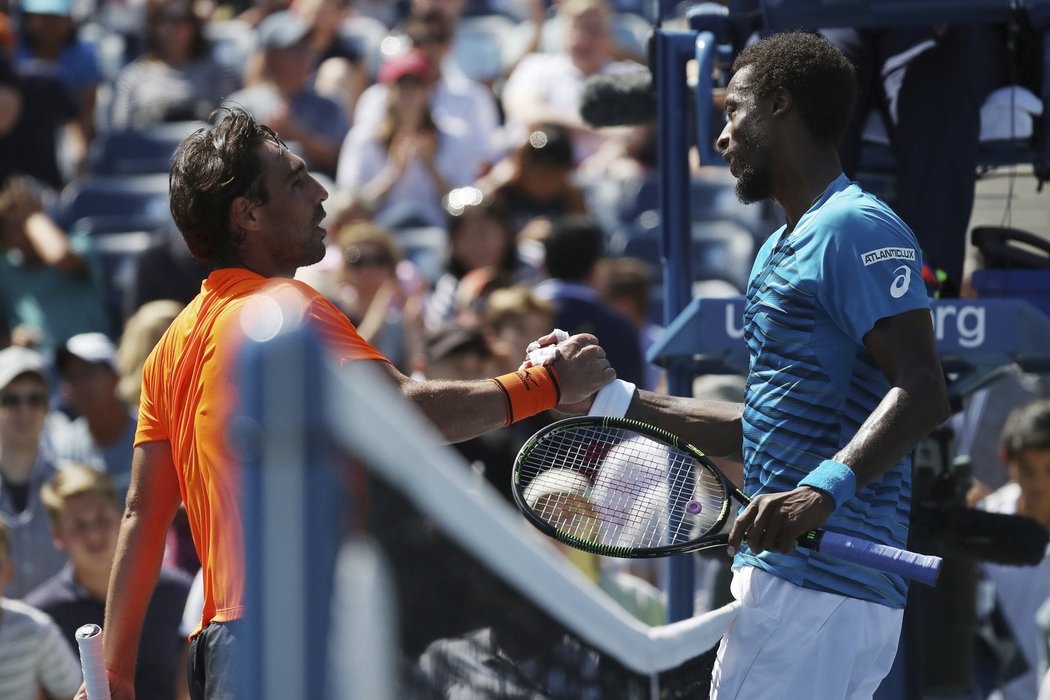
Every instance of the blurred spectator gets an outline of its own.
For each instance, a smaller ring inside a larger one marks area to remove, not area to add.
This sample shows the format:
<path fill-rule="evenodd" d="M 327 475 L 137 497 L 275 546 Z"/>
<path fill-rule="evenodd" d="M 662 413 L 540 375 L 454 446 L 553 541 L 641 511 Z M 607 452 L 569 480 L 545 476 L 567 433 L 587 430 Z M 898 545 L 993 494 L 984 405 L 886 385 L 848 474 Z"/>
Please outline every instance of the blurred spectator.
<path fill-rule="evenodd" d="M 177 228 L 172 223 L 160 230 L 152 244 L 135 259 L 132 282 L 125 291 L 124 307 L 126 315 L 130 315 L 146 303 L 158 300 L 172 300 L 185 304 L 194 298 L 199 292 L 203 281 L 211 271 L 209 267 L 194 259 Z"/>
<path fill-rule="evenodd" d="M 927 262 L 948 274 L 941 295 L 956 297 L 963 277 L 967 229 L 974 201 L 980 126 L 980 110 L 986 96 L 1006 80 L 1006 41 L 1001 28 L 982 25 L 939 26 L 933 28 L 873 30 L 836 29 L 821 31 L 829 40 L 838 45 L 856 66 L 859 92 L 855 112 L 840 149 L 844 172 L 851 178 L 855 175 L 860 157 L 863 133 L 873 107 L 883 121 L 896 157 L 894 210 L 915 233 Z"/>
<path fill-rule="evenodd" d="M 51 350 L 76 333 L 108 330 L 109 323 L 99 295 L 91 279 L 85 257 L 87 243 L 86 239 L 72 240 L 43 212 L 40 197 L 26 178 L 10 178 L 0 192 L 0 279 L 0 305 L 14 335 L 18 325 L 27 329 L 37 343 Z"/>
<path fill-rule="evenodd" d="M 82 464 L 106 473 L 113 481 L 121 495 L 121 504 L 130 484 L 132 458 L 138 407 L 126 405 L 117 390 L 120 377 L 116 362 L 116 349 L 108 337 L 99 332 L 74 335 L 56 353 L 56 366 L 61 380 L 60 391 L 76 417 L 66 422 L 54 421 L 48 435 L 54 458 L 61 465 L 68 463 Z"/>
<path fill-rule="evenodd" d="M 430 107 L 430 91 L 436 76 L 432 65 L 421 51 L 416 50 L 387 59 L 380 69 L 379 80 L 388 88 L 386 117 L 376 130 L 375 124 L 357 123 L 345 139 L 340 156 L 337 185 L 353 194 L 364 215 L 374 216 L 378 223 L 393 229 L 417 226 L 443 226 L 445 216 L 441 200 L 451 189 L 471 184 L 475 176 L 470 163 L 470 147 L 467 138 L 444 131 L 434 120 Z"/>
<path fill-rule="evenodd" d="M 517 370 L 524 358 L 524 350 L 532 342 L 550 332 L 553 327 L 553 306 L 548 302 L 537 297 L 528 285 L 516 285 L 493 291 L 488 297 L 482 316 L 484 333 L 496 361 L 500 363 L 497 373 L 501 374 Z"/>
<path fill-rule="evenodd" d="M 346 226 L 337 234 L 343 262 L 331 295 L 332 299 L 354 324 L 362 338 L 378 349 L 403 372 L 411 373 L 413 361 L 421 350 L 422 312 L 425 289 L 421 284 L 409 289 L 399 278 L 398 267 L 412 264 L 404 260 L 392 234 L 387 230 L 371 222 L 359 221 Z"/>
<path fill-rule="evenodd" d="M 53 546 L 45 510 L 40 498 L 40 488 L 56 471 L 52 461 L 42 453 L 41 444 L 49 402 L 47 370 L 43 357 L 34 351 L 19 347 L 11 347 L 0 351 L 0 515 L 6 519 L 10 532 L 10 542 L 7 554 L 17 565 L 13 579 L 8 581 L 7 596 L 20 598 L 58 571 L 67 561 L 66 555 Z"/>
<path fill-rule="evenodd" d="M 310 43 L 310 28 L 292 13 L 283 11 L 269 16 L 258 25 L 257 32 L 259 49 L 262 53 L 261 82 L 228 96 L 227 106 L 240 106 L 252 113 L 255 118 L 273 128 L 306 162 L 309 168 L 333 177 L 338 161 L 340 144 L 349 127 L 342 106 L 329 98 L 318 95 L 312 87 L 311 78 L 317 56 Z"/>
<path fill-rule="evenodd" d="M 42 492 L 56 544 L 69 554 L 70 565 L 25 597 L 27 603 L 51 616 L 57 624 L 70 648 L 77 652 L 75 631 L 84 624 L 103 625 L 106 598 L 122 513 L 121 500 L 113 483 L 103 474 L 90 467 L 76 465 L 65 468 L 44 485 Z M 192 579 L 185 573 L 162 569 L 147 610 L 141 638 L 139 660 L 135 670 L 135 697 L 162 700 L 174 700 L 177 676 L 184 671 L 178 667 L 184 641 L 179 634 L 179 626 Z"/>
<path fill-rule="evenodd" d="M 13 52 L 15 70 L 22 76 L 39 76 L 57 78 L 75 104 L 79 116 L 80 134 L 69 133 L 80 142 L 66 145 L 73 153 L 72 162 L 78 169 L 83 166 L 86 146 L 94 136 L 94 120 L 97 91 L 103 77 L 99 60 L 92 46 L 78 38 L 76 26 L 72 17 L 72 0 L 22 0 L 21 34 Z"/>
<path fill-rule="evenodd" d="M 71 697 L 77 690 L 81 682 L 81 670 L 76 658 L 63 641 L 61 633 L 49 616 L 21 602 L 0 597 L 0 695 L 5 700 L 38 700 L 42 697 Z M 0 596 L 2 596 L 17 567 L 10 548 L 10 531 L 4 519 L 0 516 Z"/>
<path fill-rule="evenodd" d="M 425 361 L 418 371 L 428 380 L 440 379 L 453 380 L 464 380 L 482 378 L 491 374 L 492 353 L 479 326 L 469 321 L 457 321 L 453 320 L 439 326 L 426 334 L 424 345 Z"/>
<path fill-rule="evenodd" d="M 638 332 L 642 357 L 646 358 L 649 350 L 664 331 L 661 326 L 651 321 L 651 305 L 652 275 L 648 264 L 637 258 L 619 257 L 600 260 L 595 284 L 602 300 L 629 320 Z M 644 388 L 651 391 L 665 390 L 663 369 L 646 361 Z"/>
<path fill-rule="evenodd" d="M 1007 418 L 1000 443 L 1000 454 L 1011 480 L 986 498 L 981 505 L 990 512 L 1028 516 L 1050 529 L 1050 400 L 1039 400 L 1016 408 Z M 1037 567 L 1003 565 L 984 562 L 982 569 L 1028 668 L 1026 672 L 1010 679 L 998 689 L 1003 700 L 1025 700 L 1036 697 L 1040 678 L 1037 673 L 1039 632 L 1036 622 L 1036 614 L 1042 604 L 1050 598 L 1050 556 L 1045 556 Z"/>
<path fill-rule="evenodd" d="M 127 406 L 136 412 L 140 402 L 141 379 L 142 369 L 146 359 L 170 324 L 184 308 L 184 304 L 173 300 L 155 300 L 147 303 L 140 307 L 127 321 L 116 352 L 116 362 L 120 376 L 117 391 Z"/>
<path fill-rule="evenodd" d="M 604 234 L 592 218 L 581 216 L 568 216 L 555 221 L 550 233 L 543 242 L 545 250 L 545 266 L 549 278 L 537 285 L 536 294 L 552 302 L 555 309 L 554 326 L 571 334 L 590 333 L 598 338 L 619 378 L 644 386 L 644 364 L 639 333 L 627 318 L 601 301 L 595 286 L 597 279 L 597 266 L 604 253 Z"/>
<path fill-rule="evenodd" d="M 350 0 L 293 0 L 291 8 L 311 30 L 311 43 L 317 55 L 317 66 L 314 78 L 314 89 L 319 95 L 330 98 L 341 105 L 348 122 L 352 120 L 358 99 L 369 83 L 368 67 L 359 40 L 340 31 L 343 22 L 350 14 Z"/>
<path fill-rule="evenodd" d="M 464 146 L 469 149 L 463 155 L 468 161 L 472 178 L 476 178 L 499 158 L 501 137 L 498 108 L 492 91 L 449 67 L 449 59 L 458 13 L 462 8 L 462 0 L 451 0 L 447 8 L 413 12 L 406 20 L 403 27 L 412 48 L 423 53 L 435 71 L 435 80 L 431 88 L 430 106 L 434 121 L 443 131 L 465 141 Z M 362 94 L 354 116 L 354 123 L 366 130 L 377 125 L 383 120 L 387 108 L 389 87 L 381 81 Z"/>
<path fill-rule="evenodd" d="M 610 11 L 605 0 L 565 0 L 558 6 L 558 14 L 568 22 L 564 50 L 554 54 L 536 53 L 524 57 L 507 80 L 502 92 L 502 100 L 511 136 L 526 133 L 529 125 L 541 123 L 559 124 L 569 129 L 572 136 L 575 163 L 579 164 L 598 151 L 604 135 L 584 124 L 579 114 L 579 99 L 583 80 L 592 75 L 638 70 L 638 64 L 613 60 Z"/>
<path fill-rule="evenodd" d="M 59 167 L 57 141 L 60 130 L 74 131 L 73 136 L 66 141 L 71 152 L 80 149 L 71 159 L 83 158 L 87 152 L 75 103 L 56 78 L 49 76 L 18 76 L 14 71 L 5 50 L 0 44 L 0 184 L 15 174 L 29 175 L 57 191 L 65 182 Z"/>
<path fill-rule="evenodd" d="M 574 169 L 571 140 L 567 128 L 554 124 L 545 124 L 531 127 L 527 139 L 508 159 L 506 168 L 497 167 L 479 187 L 490 192 L 506 211 L 516 235 L 536 218 L 555 219 L 567 214 L 588 214 L 584 191 L 573 184 Z"/>
<path fill-rule="evenodd" d="M 426 324 L 432 328 L 465 312 L 471 315 L 475 314 L 483 298 L 495 288 L 531 281 L 535 276 L 534 270 L 522 262 L 509 222 L 499 203 L 483 196 L 481 192 L 473 188 L 461 188 L 450 193 L 448 215 L 449 248 L 445 271 L 438 279 L 426 307 Z"/>
<path fill-rule="evenodd" d="M 110 122 L 112 129 L 139 129 L 156 123 L 207 119 L 224 98 L 240 87 L 238 77 L 225 66 L 214 60 L 203 29 L 206 19 L 198 15 L 191 0 L 149 0 L 146 10 L 146 53 L 123 68 L 116 77 Z"/>

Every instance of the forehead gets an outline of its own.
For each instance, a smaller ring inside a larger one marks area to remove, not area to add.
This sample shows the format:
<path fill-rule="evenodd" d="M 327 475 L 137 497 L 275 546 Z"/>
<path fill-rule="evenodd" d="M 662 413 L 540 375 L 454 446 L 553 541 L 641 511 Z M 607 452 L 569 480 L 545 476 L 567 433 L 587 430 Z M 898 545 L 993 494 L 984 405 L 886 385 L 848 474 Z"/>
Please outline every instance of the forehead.
<path fill-rule="evenodd" d="M 266 180 L 287 180 L 305 168 L 304 161 L 284 146 L 268 140 L 260 144 L 260 155 L 263 165 Z"/>
<path fill-rule="evenodd" d="M 732 99 L 739 101 L 750 99 L 753 95 L 753 87 L 751 77 L 753 69 L 752 65 L 746 65 L 734 74 L 727 87 L 726 99 Z"/>
<path fill-rule="evenodd" d="M 102 493 L 92 491 L 81 493 L 63 499 L 62 512 L 63 518 L 81 518 L 93 516 L 99 511 L 106 511 L 119 512 L 118 508 L 108 496 Z"/>
<path fill-rule="evenodd" d="M 27 372 L 19 375 L 4 387 L 0 388 L 0 393 L 6 393 L 17 390 L 30 389 L 37 389 L 46 387 L 46 380 L 41 376 L 33 372 Z"/>

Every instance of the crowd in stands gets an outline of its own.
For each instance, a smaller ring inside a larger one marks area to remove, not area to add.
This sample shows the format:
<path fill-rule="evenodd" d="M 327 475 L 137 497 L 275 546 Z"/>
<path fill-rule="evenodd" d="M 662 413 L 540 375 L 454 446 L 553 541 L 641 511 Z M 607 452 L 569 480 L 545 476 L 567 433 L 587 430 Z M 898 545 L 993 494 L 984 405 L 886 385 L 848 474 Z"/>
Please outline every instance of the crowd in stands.
<path fill-rule="evenodd" d="M 142 366 L 153 345 L 210 272 L 191 257 L 168 213 L 166 175 L 172 148 L 222 106 L 244 108 L 273 129 L 327 187 L 328 254 L 299 275 L 333 300 L 366 339 L 406 373 L 428 378 L 481 378 L 516 370 L 526 344 L 555 327 L 598 335 L 621 379 L 662 391 L 666 378 L 644 355 L 659 335 L 657 250 L 644 260 L 608 254 L 619 212 L 634 211 L 621 197 L 654 182 L 656 132 L 653 125 L 597 130 L 580 120 L 576 101 L 587 76 L 644 69 L 647 4 L 625 0 L 437 0 L 280 0 L 218 4 L 203 0 L 0 0 L 0 595 L 0 698 L 70 697 L 80 683 L 73 632 L 81 623 L 100 623 L 130 471 Z M 194 618 L 189 583 L 199 567 L 186 527 L 176 523 L 146 624 L 136 685 L 141 698 L 186 698 L 182 654 Z M 1003 487 L 987 498 L 989 509 L 1027 514 L 1048 525 L 1050 426 L 1028 419 L 1033 442 L 1004 443 Z M 521 443 L 550 417 L 537 416 L 455 447 L 508 498 L 510 466 Z M 1028 690 L 1047 670 L 1035 638 L 1026 640 Z M 999 588 L 1024 586 L 1027 573 L 989 571 Z M 1046 645 L 1048 630 L 1026 616 L 1020 628 Z M 746 270 L 725 270 L 721 281 L 734 294 Z M 1034 615 L 1039 603 L 1029 589 L 1021 611 L 1007 615 Z M 664 611 L 654 598 L 640 617 L 656 623 Z M 623 570 L 593 571 L 592 579 L 621 577 Z M 635 571 L 656 583 L 660 574 L 649 568 Z"/>

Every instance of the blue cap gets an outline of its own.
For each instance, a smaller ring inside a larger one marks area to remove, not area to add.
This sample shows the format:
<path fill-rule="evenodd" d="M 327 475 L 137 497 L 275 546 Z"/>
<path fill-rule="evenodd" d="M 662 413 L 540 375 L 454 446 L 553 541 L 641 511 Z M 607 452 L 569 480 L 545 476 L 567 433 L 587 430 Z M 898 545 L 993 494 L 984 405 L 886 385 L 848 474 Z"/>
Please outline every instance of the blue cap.
<path fill-rule="evenodd" d="M 36 14 L 44 14 L 66 16 L 72 16 L 72 0 L 23 0 L 21 4 L 23 13 Z"/>
<path fill-rule="evenodd" d="M 259 47 L 264 50 L 286 49 L 298 45 L 309 36 L 311 30 L 294 13 L 287 11 L 280 11 L 269 16 L 258 25 L 257 34 Z"/>

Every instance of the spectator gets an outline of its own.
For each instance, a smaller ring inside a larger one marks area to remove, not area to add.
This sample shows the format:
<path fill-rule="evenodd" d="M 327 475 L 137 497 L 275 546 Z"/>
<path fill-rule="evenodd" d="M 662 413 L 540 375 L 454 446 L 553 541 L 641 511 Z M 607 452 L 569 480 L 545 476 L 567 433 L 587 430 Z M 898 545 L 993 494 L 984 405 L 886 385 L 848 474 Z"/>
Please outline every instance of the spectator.
<path fill-rule="evenodd" d="M 579 114 L 579 99 L 583 80 L 593 75 L 638 70 L 638 64 L 613 60 L 610 12 L 606 0 L 566 0 L 559 5 L 558 13 L 568 24 L 564 49 L 558 53 L 535 53 L 524 57 L 507 80 L 502 92 L 502 100 L 510 133 L 524 133 L 529 125 L 541 123 L 559 124 L 569 129 L 572 136 L 575 163 L 579 164 L 598 151 L 603 139 L 602 135 L 585 124 Z"/>
<path fill-rule="evenodd" d="M 108 319 L 97 291 L 90 277 L 86 257 L 86 240 L 72 240 L 42 211 L 41 198 L 27 178 L 10 178 L 0 192 L 0 247 L 4 252 L 0 258 L 0 316 L 6 316 L 12 333 L 20 325 L 45 349 L 54 349 L 77 332 L 108 331 Z"/>
<path fill-rule="evenodd" d="M 1028 516 L 1050 529 L 1050 400 L 1038 400 L 1016 408 L 1007 418 L 1000 443 L 1000 454 L 1011 480 L 981 502 L 985 509 L 992 512 Z M 999 690 L 1004 700 L 1019 700 L 1033 698 L 1038 694 L 1038 646 L 1039 632 L 1036 622 L 1036 614 L 1042 604 L 1050 598 L 1050 556 L 1046 556 L 1035 568 L 983 563 L 982 569 L 1028 667 L 1027 671 L 1007 681 Z"/>
<path fill-rule="evenodd" d="M 422 287 L 406 288 L 399 279 L 397 267 L 412 264 L 404 260 L 392 234 L 378 225 L 362 221 L 345 226 L 339 233 L 338 240 L 342 253 L 343 264 L 331 295 L 333 300 L 357 328 L 360 335 L 403 371 L 410 373 L 413 361 L 421 351 L 420 340 L 424 296 Z"/>
<path fill-rule="evenodd" d="M 340 31 L 344 21 L 350 14 L 349 0 L 293 0 L 291 8 L 311 30 L 311 43 L 318 57 L 313 89 L 320 95 L 329 98 L 341 104 L 348 122 L 353 117 L 358 99 L 369 83 L 368 67 L 359 40 Z"/>
<path fill-rule="evenodd" d="M 356 124 L 346 138 L 341 151 L 337 184 L 354 195 L 363 215 L 375 217 L 378 223 L 394 229 L 415 226 L 443 226 L 445 217 L 441 202 L 451 189 L 471 184 L 475 174 L 470 163 L 469 139 L 444 131 L 434 120 L 430 106 L 430 91 L 436 74 L 426 55 L 417 50 L 393 57 L 384 62 L 379 73 L 379 81 L 388 87 L 386 117 L 378 129 L 368 122 Z"/>
<path fill-rule="evenodd" d="M 499 158 L 501 150 L 500 118 L 494 96 L 488 88 L 466 77 L 451 67 L 449 58 L 457 20 L 463 4 L 462 0 L 453 0 L 443 9 L 416 10 L 406 20 L 403 27 L 412 48 L 424 54 L 437 75 L 431 90 L 431 109 L 434 121 L 443 131 L 461 138 L 466 137 L 470 150 L 468 156 L 472 177 L 477 177 Z M 366 90 L 362 95 L 355 114 L 355 124 L 367 129 L 376 127 L 383 119 L 386 112 L 388 86 L 380 82 Z"/>
<path fill-rule="evenodd" d="M 594 220 L 584 216 L 569 216 L 554 222 L 551 232 L 543 242 L 545 250 L 545 266 L 549 278 L 538 285 L 536 291 L 537 295 L 552 302 L 555 309 L 554 326 L 573 334 L 583 332 L 591 333 L 600 338 L 612 364 L 622 380 L 639 385 L 644 384 L 640 334 L 627 318 L 601 301 L 596 288 L 598 264 L 604 253 L 604 235 Z"/>
<path fill-rule="evenodd" d="M 628 257 L 604 258 L 599 265 L 596 285 L 601 299 L 629 320 L 638 332 L 642 357 L 646 358 L 649 350 L 663 333 L 662 327 L 651 321 L 651 302 L 652 277 L 650 267 L 640 259 Z M 644 388 L 651 391 L 665 390 L 663 369 L 646 361 Z"/>
<path fill-rule="evenodd" d="M 1006 50 L 1001 28 L 981 24 L 930 28 L 875 30 L 838 29 L 821 31 L 856 65 L 859 91 L 853 118 L 840 147 L 844 172 L 852 178 L 858 168 L 864 127 L 874 108 L 886 126 L 896 158 L 896 194 L 893 209 L 915 233 L 927 262 L 948 274 L 940 294 L 956 297 L 962 281 L 968 225 L 974 202 L 980 126 L 980 110 L 986 95 L 1006 80 Z"/>
<path fill-rule="evenodd" d="M 239 88 L 239 77 L 211 57 L 211 50 L 204 33 L 205 19 L 198 14 L 191 0 L 149 0 L 146 9 L 146 53 L 123 68 L 116 77 L 110 123 L 113 129 L 138 129 L 162 122 L 206 120 L 222 99 Z"/>
<path fill-rule="evenodd" d="M 552 220 L 568 214 L 588 214 L 584 191 L 573 183 L 574 170 L 571 139 L 568 130 L 556 124 L 543 124 L 530 128 L 527 139 L 509 158 L 508 167 L 494 169 L 492 178 L 485 178 L 494 184 L 492 195 L 506 210 L 516 235 L 537 217 Z M 506 170 L 505 180 L 497 174 L 497 170 Z M 486 184 L 480 184 L 481 189 L 487 189 Z"/>
<path fill-rule="evenodd" d="M 201 284 L 210 272 L 210 268 L 196 260 L 189 254 L 176 227 L 171 223 L 160 231 L 151 245 L 135 259 L 132 283 L 126 288 L 124 304 L 126 315 L 130 316 L 146 303 L 158 300 L 172 300 L 186 305 L 199 292 Z"/>
<path fill-rule="evenodd" d="M 70 697 L 80 684 L 81 670 L 76 658 L 62 640 L 61 632 L 49 616 L 21 602 L 0 597 L 0 696 L 6 700 L 39 700 L 42 693 L 51 698 Z M 11 535 L 7 523 L 0 516 L 0 596 L 10 581 L 16 569 L 11 550 Z"/>
<path fill-rule="evenodd" d="M 500 372 L 508 372 L 516 370 L 522 362 L 521 350 L 534 340 L 547 334 L 554 325 L 552 304 L 536 296 L 528 285 L 515 285 L 493 291 L 488 298 L 483 311 L 483 327 L 487 342 L 500 366 Z"/>
<path fill-rule="evenodd" d="M 156 300 L 143 305 L 127 321 L 116 352 L 116 361 L 120 377 L 117 390 L 126 405 L 136 410 L 139 404 L 141 385 L 141 373 L 146 359 L 167 328 L 184 307 L 181 303 L 171 300 Z"/>
<path fill-rule="evenodd" d="M 77 651 L 75 632 L 83 624 L 104 624 L 105 602 L 123 507 L 117 489 L 108 477 L 94 469 L 74 464 L 62 470 L 43 486 L 42 494 L 56 544 L 69 555 L 69 565 L 26 597 L 27 603 L 51 616 L 58 626 L 71 650 Z M 182 672 L 178 664 L 184 641 L 178 632 L 191 581 L 190 575 L 163 568 L 147 609 L 135 675 L 136 697 L 154 700 L 174 700 L 177 676 Z"/>
<path fill-rule="evenodd" d="M 268 124 L 288 142 L 291 149 L 303 157 L 309 168 L 333 177 L 338 161 L 340 144 L 348 129 L 348 123 L 341 104 L 315 93 L 310 80 L 315 64 L 316 54 L 310 43 L 310 28 L 289 11 L 273 13 L 260 23 L 257 29 L 258 44 L 262 54 L 261 82 L 228 96 L 228 105 L 244 107 L 259 120 Z"/>
<path fill-rule="evenodd" d="M 66 555 L 53 546 L 46 515 L 40 496 L 40 488 L 56 471 L 52 462 L 42 454 L 41 443 L 49 401 L 47 370 L 43 357 L 34 351 L 19 347 L 10 347 L 0 351 L 0 515 L 6 519 L 9 529 L 9 542 L 5 553 L 17 564 L 13 578 L 7 582 L 7 596 L 19 598 L 56 573 L 67 561 Z"/>
<path fill-rule="evenodd" d="M 92 46 L 78 38 L 77 29 L 72 17 L 72 0 L 23 0 L 21 34 L 13 53 L 14 65 L 19 75 L 56 78 L 76 106 L 79 128 L 67 134 L 76 141 L 66 146 L 71 149 L 71 161 L 78 172 L 84 165 L 87 145 L 94 137 L 94 118 L 98 87 L 103 78 L 99 60 Z"/>
<path fill-rule="evenodd" d="M 124 402 L 117 391 L 120 378 L 116 361 L 116 349 L 108 337 L 99 332 L 74 335 L 57 351 L 56 364 L 61 381 L 60 390 L 76 417 L 64 424 L 55 424 L 49 435 L 54 455 L 59 464 L 74 463 L 86 465 L 106 473 L 113 481 L 121 495 L 121 503 L 130 483 L 131 462 L 137 419 L 137 405 L 132 408 Z"/>
<path fill-rule="evenodd" d="M 463 188 L 450 193 L 448 219 L 449 253 L 445 271 L 437 281 L 426 307 L 426 324 L 432 328 L 455 317 L 462 312 L 473 313 L 480 299 L 495 288 L 528 281 L 534 277 L 534 271 L 521 261 L 510 225 L 500 204 L 473 188 Z"/>

